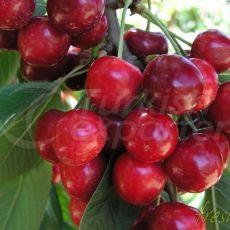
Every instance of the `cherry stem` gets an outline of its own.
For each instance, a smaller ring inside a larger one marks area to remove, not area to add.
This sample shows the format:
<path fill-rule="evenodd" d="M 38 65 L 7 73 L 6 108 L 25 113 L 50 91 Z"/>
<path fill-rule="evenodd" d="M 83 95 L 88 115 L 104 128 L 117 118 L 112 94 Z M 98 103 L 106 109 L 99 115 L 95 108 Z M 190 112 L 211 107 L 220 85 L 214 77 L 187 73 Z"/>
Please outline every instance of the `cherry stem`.
<path fill-rule="evenodd" d="M 146 31 L 150 31 L 150 23 L 151 23 L 148 18 L 147 24 Z M 148 0 L 148 8 L 151 12 L 151 0 Z"/>
<path fill-rule="evenodd" d="M 173 32 L 170 31 L 170 34 L 175 38 L 179 40 L 185 44 L 191 47 L 192 45 L 193 44 L 188 41 L 182 38 Z"/>
<path fill-rule="evenodd" d="M 99 50 L 100 49 L 99 46 L 96 46 L 92 48 L 92 56 L 95 60 L 96 59 L 98 58 Z"/>
<path fill-rule="evenodd" d="M 178 190 L 176 186 L 174 184 L 173 186 L 174 195 L 173 200 L 175 202 L 179 202 L 180 200 L 180 198 Z"/>
<path fill-rule="evenodd" d="M 157 198 L 156 202 L 156 206 L 160 205 L 161 197 L 161 192 Z"/>
<path fill-rule="evenodd" d="M 191 116 L 188 114 L 187 114 L 183 116 L 184 119 L 187 123 L 192 129 L 194 132 L 198 132 L 199 131 L 196 127 L 192 121 Z"/>

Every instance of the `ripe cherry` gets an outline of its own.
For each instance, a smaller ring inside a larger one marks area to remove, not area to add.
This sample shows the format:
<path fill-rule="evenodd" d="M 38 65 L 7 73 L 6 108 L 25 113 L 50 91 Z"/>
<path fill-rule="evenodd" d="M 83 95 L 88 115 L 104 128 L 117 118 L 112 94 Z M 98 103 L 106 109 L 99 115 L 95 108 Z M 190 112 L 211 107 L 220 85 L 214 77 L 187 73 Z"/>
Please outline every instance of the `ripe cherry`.
<path fill-rule="evenodd" d="M 54 164 L 52 168 L 52 180 L 53 184 L 59 184 L 61 181 L 60 166 L 59 164 Z"/>
<path fill-rule="evenodd" d="M 35 133 L 35 141 L 37 150 L 39 155 L 44 159 L 54 164 L 59 162 L 52 146 L 52 143 L 55 138 L 55 127 L 59 119 L 63 116 L 63 112 L 55 109 L 51 110 L 47 112 L 41 117 L 39 119 L 36 126 Z"/>
<path fill-rule="evenodd" d="M 35 7 L 35 0 L 0 0 L 0 27 L 1 29 L 10 30 L 15 30 L 19 29 L 27 24 L 31 18 L 33 14 Z"/>
<path fill-rule="evenodd" d="M 141 162 L 135 159 L 130 155 L 126 153 L 120 156 L 117 160 L 114 167 L 113 172 L 113 179 L 114 187 L 119 196 L 129 203 L 140 206 L 144 205 L 148 205 L 155 199 L 156 199 L 159 194 L 163 189 L 166 181 L 166 177 L 164 173 L 159 165 L 155 163 L 150 163 L 152 164 Z"/>
<path fill-rule="evenodd" d="M 55 26 L 65 32 L 69 33 L 76 34 L 76 35 L 89 30 L 93 28 L 95 24 L 99 21 L 102 16 L 104 12 L 105 5 L 103 0 L 84 0 L 86 1 L 78 0 L 48 0 L 47 5 L 47 11 L 50 19 Z"/>
<path fill-rule="evenodd" d="M 88 110 L 72 110 L 65 113 L 61 119 L 58 122 L 56 126 L 56 132 L 57 138 L 54 139 L 53 145 L 57 156 L 62 163 L 72 166 L 78 166 L 89 162 L 98 156 L 104 145 L 106 140 L 107 135 L 106 128 L 100 116 L 95 113 Z"/>
<path fill-rule="evenodd" d="M 157 229 L 166 230 L 206 230 L 206 226 L 205 219 L 199 211 L 199 210 L 181 203 L 163 203 L 155 209 L 151 218 L 150 219 L 148 230 L 159 230 Z"/>
<path fill-rule="evenodd" d="M 17 46 L 18 32 L 17 30 L 0 30 L 0 49 L 13 50 L 17 50 Z"/>
<path fill-rule="evenodd" d="M 213 65 L 217 72 L 222 72 L 226 71 L 230 69 L 230 39 L 228 36 L 217 30 L 207 30 L 197 36 L 192 45 L 192 51 L 191 49 L 192 57 L 203 59 L 210 63 L 212 65 Z"/>
<path fill-rule="evenodd" d="M 178 140 L 178 130 L 176 125 L 174 121 L 167 115 L 155 113 L 153 110 L 146 108 L 141 108 L 135 110 L 128 115 L 124 122 L 122 131 L 122 135 L 125 146 L 128 152 L 134 157 L 139 160 L 149 163 L 151 163 L 162 160 L 168 157 L 176 147 Z"/>
<path fill-rule="evenodd" d="M 104 159 L 100 157 L 99 157 L 83 165 L 72 167 L 74 166 L 69 166 L 64 164 L 60 164 L 60 168 L 62 181 L 64 186 L 69 194 L 85 200 L 89 200 L 93 194 L 102 177 L 106 167 L 106 163 Z"/>
<path fill-rule="evenodd" d="M 196 65 L 196 66 L 200 71 L 203 77 L 204 83 L 203 93 L 202 94 L 198 103 L 195 107 L 194 110 L 197 111 L 206 109 L 214 100 L 217 94 L 218 90 L 218 76 L 215 70 L 209 63 L 204 60 L 199 59 L 195 58 L 191 58 L 193 59 L 190 59 L 192 63 Z"/>
<path fill-rule="evenodd" d="M 187 139 L 182 141 L 178 146 L 172 155 L 165 161 L 164 166 L 165 171 L 167 175 L 174 184 L 179 188 L 184 191 L 189 192 L 196 193 L 204 191 L 212 186 L 218 182 L 223 172 L 223 162 L 219 147 L 213 139 L 208 136 L 204 134 L 194 134 Z"/>
<path fill-rule="evenodd" d="M 139 69 L 125 61 L 116 57 L 110 56 L 105 56 L 96 60 L 91 67 L 88 73 L 86 83 L 86 88 L 87 94 L 91 101 L 93 103 L 100 109 L 110 111 L 116 113 L 120 111 L 129 106 L 131 102 L 135 99 L 142 85 L 143 76 Z"/>
<path fill-rule="evenodd" d="M 203 82 L 203 78 L 200 72 L 194 64 L 190 61 L 183 57 L 176 55 L 162 55 L 157 58 L 149 63 L 146 68 L 144 72 L 144 86 L 145 92 L 149 97 L 155 107 L 159 110 L 163 112 L 168 112 L 174 114 L 183 114 L 192 111 L 199 101 L 200 97 L 202 94 L 204 85 Z"/>
<path fill-rule="evenodd" d="M 143 59 L 147 57 L 149 55 L 160 54 L 164 54 L 168 53 L 168 45 L 167 40 L 164 34 L 160 32 L 150 32 L 132 28 L 128 31 L 126 32 L 125 36 L 125 40 L 131 52 L 139 58 Z"/>
<path fill-rule="evenodd" d="M 70 38 L 68 35 L 58 31 L 50 23 L 48 17 L 36 17 L 31 20 L 29 24 L 22 29 L 19 33 L 19 37 L 18 41 L 19 51 L 23 59 L 28 63 L 32 65 L 41 66 L 48 66 L 57 64 L 66 54 L 69 48 L 70 44 Z"/>

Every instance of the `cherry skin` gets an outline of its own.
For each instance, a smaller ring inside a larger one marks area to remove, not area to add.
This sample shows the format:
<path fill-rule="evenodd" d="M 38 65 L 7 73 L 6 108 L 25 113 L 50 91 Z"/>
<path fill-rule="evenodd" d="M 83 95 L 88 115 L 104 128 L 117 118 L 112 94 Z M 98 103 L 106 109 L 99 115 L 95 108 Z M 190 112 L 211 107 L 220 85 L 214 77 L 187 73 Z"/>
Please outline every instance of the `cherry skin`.
<path fill-rule="evenodd" d="M 166 181 L 166 177 L 163 171 L 159 165 L 155 163 L 151 163 L 151 164 L 138 161 L 129 154 L 125 153 L 120 156 L 115 163 L 113 171 L 113 181 L 114 187 L 118 195 L 127 202 L 134 205 L 140 206 L 144 205 L 148 205 L 154 200 L 155 200 L 160 193 L 163 189 Z"/>
<path fill-rule="evenodd" d="M 86 88 L 87 94 L 93 104 L 95 104 L 97 108 L 115 113 L 117 113 L 121 111 L 130 105 L 137 95 L 142 85 L 143 76 L 139 69 L 125 61 L 116 57 L 110 56 L 105 56 L 96 60 L 91 67 L 88 73 L 86 83 Z"/>
<path fill-rule="evenodd" d="M 53 184 L 57 184 L 61 183 L 61 178 L 60 169 L 60 165 L 58 164 L 54 164 L 52 168 L 52 182 Z"/>
<path fill-rule="evenodd" d="M 18 41 L 19 51 L 23 59 L 28 63 L 32 65 L 39 66 L 48 66 L 57 64 L 66 54 L 69 48 L 70 44 L 70 38 L 68 35 L 58 31 L 50 23 L 48 17 L 36 17 L 31 20 L 30 23 L 21 30 L 20 29 Z"/>
<path fill-rule="evenodd" d="M 89 200 L 93 194 L 102 177 L 106 167 L 106 163 L 104 159 L 100 157 L 99 157 L 83 165 L 74 167 L 63 164 L 60 164 L 60 168 L 62 181 L 64 186 L 69 194 L 76 197 L 86 200 Z"/>
<path fill-rule="evenodd" d="M 63 0 L 48 0 L 47 5 L 47 11 L 50 19 L 55 26 L 59 29 L 65 32 L 69 33 L 76 34 L 76 35 L 89 30 L 93 28 L 96 23 L 100 20 L 104 12 L 105 5 L 103 0 L 67 0 L 69 1 Z"/>
<path fill-rule="evenodd" d="M 194 110 L 197 111 L 203 110 L 205 109 L 214 101 L 218 91 L 218 76 L 215 70 L 209 63 L 204 60 L 199 59 L 195 58 L 190 59 L 190 60 L 200 71 L 203 77 L 204 81 L 204 86 L 202 95 L 198 103 L 195 107 Z"/>
<path fill-rule="evenodd" d="M 221 32 L 217 30 L 207 30 L 197 36 L 192 45 L 192 49 L 191 51 L 192 57 L 203 59 L 210 63 L 216 70 L 218 72 L 224 72 L 230 69 L 230 39 L 228 36 Z"/>
<path fill-rule="evenodd" d="M 72 45 L 75 46 L 85 49 L 88 49 L 93 47 L 101 43 L 106 35 L 108 30 L 108 22 L 106 16 L 104 15 L 96 25 L 90 30 L 76 36 L 77 37 L 72 37 Z"/>
<path fill-rule="evenodd" d="M 149 55 L 163 54 L 167 54 L 168 52 L 168 45 L 167 40 L 164 34 L 159 32 L 150 32 L 132 28 L 128 31 L 126 33 L 124 38 L 131 52 L 139 58 L 144 59 Z"/>
<path fill-rule="evenodd" d="M 73 110 L 66 112 L 62 118 L 58 122 L 56 126 L 56 132 L 57 138 L 54 139 L 53 146 L 57 156 L 60 161 L 64 164 L 72 166 L 78 166 L 89 162 L 98 156 L 104 145 L 106 140 L 107 135 L 106 128 L 100 116 L 95 113 L 88 110 L 82 110 Z"/>
<path fill-rule="evenodd" d="M 0 49 L 11 50 L 17 50 L 17 46 L 18 32 L 17 30 L 0 30 Z"/>
<path fill-rule="evenodd" d="M 52 143 L 55 138 L 55 127 L 59 119 L 63 116 L 64 112 L 55 109 L 51 110 L 50 110 L 41 116 L 38 121 L 35 130 L 35 142 L 38 153 L 42 158 L 54 164 L 59 162 L 58 158 L 57 158 L 53 148 Z"/>
<path fill-rule="evenodd" d="M 1 29 L 10 30 L 16 30 L 21 28 L 27 24 L 31 18 L 35 9 L 35 0 L 0 0 L 0 27 Z"/>
<path fill-rule="evenodd" d="M 219 147 L 213 139 L 208 136 L 204 134 L 194 134 L 187 139 L 182 141 L 178 146 L 174 152 L 164 163 L 164 168 L 167 175 L 174 184 L 180 189 L 187 192 L 196 193 L 204 191 L 212 186 L 218 182 L 223 172 L 223 162 Z"/>
<path fill-rule="evenodd" d="M 149 97 L 156 109 L 162 112 L 166 112 L 174 114 L 183 114 L 192 111 L 199 101 L 200 97 L 202 94 L 204 85 L 203 82 L 203 78 L 200 72 L 194 64 L 190 61 L 183 57 L 176 55 L 162 55 L 157 58 L 149 63 L 146 68 L 144 72 L 144 86 L 145 92 Z"/>
<path fill-rule="evenodd" d="M 200 212 L 200 211 L 194 208 L 181 203 L 164 203 L 157 207 L 153 213 L 149 223 L 148 230 L 158 230 L 156 229 L 167 230 L 206 230 L 206 226 L 205 219 Z"/>
<path fill-rule="evenodd" d="M 153 110 L 146 108 L 139 108 L 130 113 L 126 118 L 123 125 L 122 134 L 124 144 L 128 152 L 134 157 L 139 160 L 147 163 L 151 163 L 162 160 L 168 157 L 176 147 L 178 140 L 178 130 L 176 125 L 174 121 L 167 115 L 155 113 Z"/>

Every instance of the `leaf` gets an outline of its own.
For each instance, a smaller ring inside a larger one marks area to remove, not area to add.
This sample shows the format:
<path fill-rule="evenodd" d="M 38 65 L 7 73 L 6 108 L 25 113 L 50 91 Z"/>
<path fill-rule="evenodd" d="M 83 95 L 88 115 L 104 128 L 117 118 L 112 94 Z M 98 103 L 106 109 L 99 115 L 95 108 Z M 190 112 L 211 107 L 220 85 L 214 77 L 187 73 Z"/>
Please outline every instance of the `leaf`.
<path fill-rule="evenodd" d="M 48 1 L 44 0 L 36 0 L 36 6 L 34 14 L 34 16 L 40 16 L 45 15 L 46 11 L 46 2 Z"/>
<path fill-rule="evenodd" d="M 38 165 L 26 173 L 12 179 L 3 181 L 1 182 L 0 191 L 0 222 L 1 230 L 36 230 L 39 228 L 41 219 L 42 219 L 44 212 L 48 199 L 50 187 L 50 166 L 43 162 Z"/>

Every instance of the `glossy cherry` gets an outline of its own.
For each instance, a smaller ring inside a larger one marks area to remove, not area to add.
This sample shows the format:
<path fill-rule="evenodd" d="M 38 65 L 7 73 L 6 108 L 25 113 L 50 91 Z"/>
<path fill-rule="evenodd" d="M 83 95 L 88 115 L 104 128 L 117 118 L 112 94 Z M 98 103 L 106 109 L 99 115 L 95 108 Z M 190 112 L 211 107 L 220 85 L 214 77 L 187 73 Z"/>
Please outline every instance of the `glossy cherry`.
<path fill-rule="evenodd" d="M 113 113 L 117 113 L 130 105 L 137 95 L 142 85 L 143 76 L 139 69 L 125 61 L 116 57 L 110 56 L 105 56 L 96 60 L 91 67 L 89 71 L 87 76 L 86 87 L 87 94 L 91 101 L 93 103 L 98 107 L 96 108 L 102 109 L 113 112 Z"/>
<path fill-rule="evenodd" d="M 114 187 L 119 196 L 127 202 L 132 204 L 140 206 L 144 205 L 148 205 L 155 199 L 156 199 L 159 194 L 163 189 L 166 181 L 166 177 L 159 164 L 153 163 L 150 164 L 138 161 L 129 154 L 125 153 L 120 156 L 117 160 L 114 167 L 113 172 L 113 181 Z"/>
<path fill-rule="evenodd" d="M 123 125 L 122 134 L 124 144 L 128 152 L 134 157 L 139 160 L 146 162 L 151 163 L 162 160 L 168 157 L 176 147 L 178 140 L 178 130 L 176 125 L 174 121 L 167 115 L 157 113 L 150 109 L 146 108 L 139 108 L 130 113 L 126 118 Z"/>
<path fill-rule="evenodd" d="M 217 72 L 222 72 L 226 71 L 230 69 L 230 39 L 227 35 L 217 30 L 215 30 L 211 29 L 213 30 L 208 30 L 198 35 L 196 39 L 194 41 L 192 45 L 192 49 L 191 51 L 192 57 L 203 59 L 210 63 L 215 68 Z"/>
<path fill-rule="evenodd" d="M 155 209 L 151 218 L 150 219 L 148 230 L 159 230 L 157 229 L 164 230 L 206 230 L 206 226 L 205 219 L 200 212 L 200 211 L 194 208 L 181 203 L 163 203 Z"/>
<path fill-rule="evenodd" d="M 124 38 L 131 52 L 138 57 L 142 59 L 146 58 L 149 55 L 164 54 L 168 53 L 168 45 L 167 40 L 164 34 L 160 32 L 150 32 L 132 28 L 128 31 L 126 33 Z"/>
<path fill-rule="evenodd" d="M 50 19 L 55 26 L 61 30 L 68 33 L 76 34 L 76 35 L 89 30 L 93 28 L 96 23 L 100 20 L 104 12 L 105 5 L 103 0 L 71 0 L 65 1 L 67 0 L 48 0 L 47 5 L 47 11 Z"/>
<path fill-rule="evenodd" d="M 93 194 L 102 177 L 106 167 L 106 163 L 104 159 L 100 157 L 99 157 L 83 165 L 72 167 L 74 166 L 69 166 L 64 164 L 60 164 L 60 168 L 62 181 L 64 186 L 69 194 L 85 200 L 89 200 Z"/>
<path fill-rule="evenodd" d="M 204 60 L 195 58 L 190 59 L 190 60 L 200 71 L 203 77 L 204 83 L 203 93 L 202 94 L 198 103 L 195 107 L 194 110 L 197 111 L 203 110 L 207 108 L 214 100 L 217 94 L 218 90 L 218 76 L 214 68 L 209 63 Z"/>
<path fill-rule="evenodd" d="M 35 7 L 35 0 L 0 0 L 0 27 L 1 29 L 10 30 L 15 30 L 19 29 L 27 24 L 31 18 L 33 14 Z"/>
<path fill-rule="evenodd" d="M 29 24 L 22 29 L 19 33 L 18 44 L 20 53 L 22 57 L 27 63 L 38 66 L 48 66 L 57 64 L 66 54 L 69 48 L 70 44 L 70 37 L 66 34 L 59 31 L 54 28 L 49 21 L 48 17 L 37 17 L 32 19 Z"/>
<path fill-rule="evenodd" d="M 59 119 L 63 116 L 64 112 L 54 109 L 50 110 L 44 114 L 39 119 L 36 126 L 35 131 L 35 142 L 38 153 L 42 158 L 52 163 L 58 163 L 59 161 L 57 158 L 53 148 L 52 143 L 55 138 L 55 127 Z"/>
<path fill-rule="evenodd" d="M 54 164 L 52 168 L 52 180 L 53 184 L 59 184 L 61 181 L 60 166 L 59 164 Z"/>
<path fill-rule="evenodd" d="M 146 68 L 144 72 L 144 86 L 145 92 L 149 97 L 151 101 L 158 111 L 167 112 L 174 114 L 183 114 L 192 111 L 199 101 L 200 97 L 202 94 L 204 85 L 203 82 L 203 78 L 200 72 L 197 68 L 192 62 L 185 58 L 177 55 L 162 55 L 157 58 L 149 63 Z"/>
<path fill-rule="evenodd" d="M 106 128 L 100 116 L 95 113 L 88 110 L 82 110 L 73 110 L 66 112 L 62 118 L 58 122 L 56 126 L 56 132 L 57 138 L 54 139 L 53 145 L 57 156 L 62 163 L 72 166 L 78 166 L 89 162 L 98 156 L 104 145 L 106 140 L 107 135 Z"/>
<path fill-rule="evenodd" d="M 91 48 L 101 43 L 106 35 L 108 30 L 108 22 L 106 16 L 104 15 L 96 25 L 90 30 L 78 35 L 74 37 L 72 37 L 72 45 L 75 46 L 82 48 L 87 49 Z"/>
<path fill-rule="evenodd" d="M 174 152 L 164 163 L 164 168 L 167 175 L 174 184 L 179 188 L 184 191 L 189 192 L 196 193 L 204 191 L 212 186 L 218 182 L 223 172 L 223 162 L 219 147 L 213 139 L 208 136 L 204 134 L 194 134 L 187 139 L 182 141 L 178 146 Z"/>
<path fill-rule="evenodd" d="M 0 49 L 13 50 L 17 50 L 17 46 L 18 32 L 17 30 L 0 30 Z"/>

